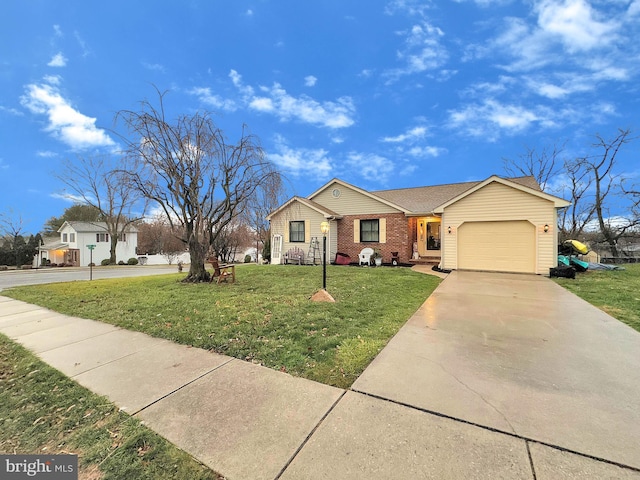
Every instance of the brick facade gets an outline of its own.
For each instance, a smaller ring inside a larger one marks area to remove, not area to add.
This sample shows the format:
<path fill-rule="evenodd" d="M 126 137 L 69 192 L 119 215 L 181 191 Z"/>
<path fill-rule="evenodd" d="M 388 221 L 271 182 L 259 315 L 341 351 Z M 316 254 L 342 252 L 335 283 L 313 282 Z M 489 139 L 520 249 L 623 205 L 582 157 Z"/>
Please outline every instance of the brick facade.
<path fill-rule="evenodd" d="M 404 264 L 409 263 L 412 253 L 414 233 L 412 236 L 410 225 L 412 220 L 415 228 L 415 220 L 411 219 L 407 219 L 405 215 L 401 213 L 396 214 L 380 214 L 346 215 L 338 222 L 338 232 L 337 236 L 338 240 L 337 250 L 350 256 L 352 263 L 358 263 L 358 254 L 365 248 L 379 249 L 382 255 L 383 263 L 391 264 L 392 252 L 399 252 L 399 261 Z M 366 220 L 379 219 L 386 218 L 386 243 L 364 242 L 354 243 L 354 237 L 353 224 L 354 220 Z"/>

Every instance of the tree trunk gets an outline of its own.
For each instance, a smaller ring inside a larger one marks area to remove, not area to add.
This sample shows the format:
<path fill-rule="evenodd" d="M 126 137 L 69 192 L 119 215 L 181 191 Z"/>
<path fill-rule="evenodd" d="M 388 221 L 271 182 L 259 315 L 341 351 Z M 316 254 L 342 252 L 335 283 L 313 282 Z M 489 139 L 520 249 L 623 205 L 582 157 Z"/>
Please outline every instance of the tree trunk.
<path fill-rule="evenodd" d="M 110 235 L 110 256 L 109 263 L 112 264 L 116 264 L 117 262 L 116 253 L 117 241 L 117 235 Z"/>
<path fill-rule="evenodd" d="M 192 235 L 188 243 L 190 258 L 190 267 L 188 275 L 183 280 L 183 282 L 195 283 L 202 282 L 209 282 L 210 276 L 205 267 L 205 260 L 206 248 L 202 245 L 200 243 L 196 237 Z"/>

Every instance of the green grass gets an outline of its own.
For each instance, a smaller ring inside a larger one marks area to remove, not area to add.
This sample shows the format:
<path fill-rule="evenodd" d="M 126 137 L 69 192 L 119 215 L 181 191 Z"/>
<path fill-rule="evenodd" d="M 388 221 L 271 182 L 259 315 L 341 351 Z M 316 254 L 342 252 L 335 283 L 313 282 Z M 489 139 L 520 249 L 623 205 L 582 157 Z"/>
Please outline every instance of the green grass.
<path fill-rule="evenodd" d="M 405 268 L 364 268 L 329 266 L 327 270 L 327 289 L 337 303 L 311 302 L 310 298 L 320 285 L 322 276 L 321 267 L 241 265 L 236 268 L 237 283 L 233 284 L 182 284 L 183 274 L 21 287 L 3 291 L 3 295 L 47 307 L 66 314 L 98 320 L 177 342 L 218 352 L 342 388 L 348 388 L 388 341 L 427 298 L 440 281 L 437 277 L 417 273 Z"/>
<path fill-rule="evenodd" d="M 172 479 L 218 479 L 222 478 L 144 426 L 137 420 L 124 413 L 104 398 L 92 393 L 38 359 L 33 354 L 0 334 L 0 452 L 27 454 L 77 454 L 80 468 L 79 478 L 92 479 Z"/>
<path fill-rule="evenodd" d="M 577 274 L 575 280 L 559 278 L 554 280 L 565 288 L 612 316 L 640 332 L 640 264 L 624 265 L 625 270 L 603 271 L 589 271 Z"/>

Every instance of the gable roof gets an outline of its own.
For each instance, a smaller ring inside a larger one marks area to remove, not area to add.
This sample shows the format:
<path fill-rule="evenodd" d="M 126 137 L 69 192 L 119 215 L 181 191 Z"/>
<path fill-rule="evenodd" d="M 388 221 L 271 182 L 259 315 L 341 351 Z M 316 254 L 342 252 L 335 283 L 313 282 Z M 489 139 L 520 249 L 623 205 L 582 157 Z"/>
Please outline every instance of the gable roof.
<path fill-rule="evenodd" d="M 377 192 L 370 192 L 362 189 L 339 179 L 334 178 L 306 198 L 311 199 L 328 188 L 330 186 L 335 183 L 347 188 L 351 189 L 365 196 L 387 205 L 406 214 L 412 213 L 411 212 L 399 204 L 393 202 L 393 201 L 378 195 Z"/>
<path fill-rule="evenodd" d="M 101 222 L 69 221 L 65 221 L 62 225 L 58 230 L 60 233 L 66 224 L 78 233 L 85 232 L 91 233 L 102 232 L 107 232 L 107 226 L 106 222 Z M 134 225 L 129 225 L 125 228 L 125 232 L 137 232 L 138 230 Z"/>
<path fill-rule="evenodd" d="M 479 190 L 490 183 L 499 183 L 552 202 L 556 208 L 566 207 L 571 203 L 559 197 L 548 194 L 542 191 L 535 180 L 534 181 L 537 188 L 532 188 L 526 184 L 529 182 L 516 182 L 515 179 L 506 179 L 493 174 L 492 176 L 461 193 L 438 206 L 434 209 L 434 213 L 442 213 L 446 207 Z M 534 178 L 532 177 L 519 177 L 522 178 Z"/>
<path fill-rule="evenodd" d="M 408 210 L 410 215 L 425 215 L 435 213 L 438 207 L 488 181 L 488 179 L 484 181 L 476 181 L 430 186 L 378 191 L 371 192 L 375 195 L 397 204 Z M 512 183 L 525 187 L 532 192 L 542 192 L 534 177 L 530 176 L 507 179 Z M 502 178 L 495 175 L 488 178 Z"/>
<path fill-rule="evenodd" d="M 293 203 L 298 202 L 316 211 L 322 215 L 326 218 L 341 218 L 343 216 L 323 206 L 318 203 L 306 198 L 294 196 L 278 208 L 269 214 L 265 219 L 270 220 L 273 216 L 285 209 Z"/>

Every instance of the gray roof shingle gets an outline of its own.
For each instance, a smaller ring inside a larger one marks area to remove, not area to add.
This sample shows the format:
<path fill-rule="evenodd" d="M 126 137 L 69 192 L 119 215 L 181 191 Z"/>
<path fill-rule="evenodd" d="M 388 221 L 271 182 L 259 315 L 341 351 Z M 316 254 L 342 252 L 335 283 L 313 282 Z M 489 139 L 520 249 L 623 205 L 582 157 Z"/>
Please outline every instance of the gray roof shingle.
<path fill-rule="evenodd" d="M 431 186 L 406 188 L 389 190 L 373 191 L 371 193 L 381 198 L 404 208 L 415 214 L 427 214 L 433 211 L 437 207 L 481 183 L 483 181 L 468 182 Z M 533 176 L 508 178 L 506 179 L 510 181 L 541 192 L 540 187 Z"/>

